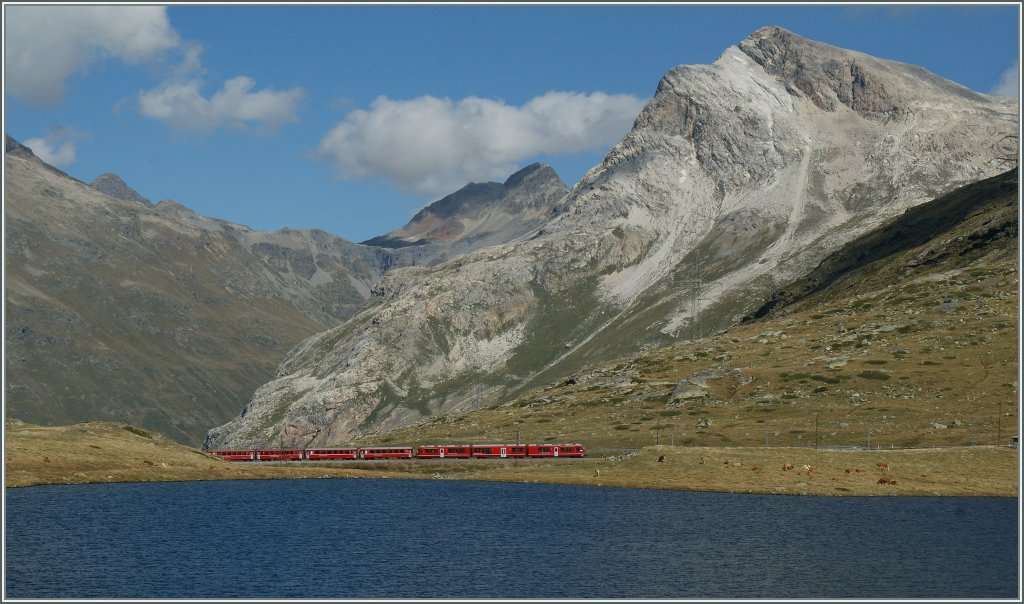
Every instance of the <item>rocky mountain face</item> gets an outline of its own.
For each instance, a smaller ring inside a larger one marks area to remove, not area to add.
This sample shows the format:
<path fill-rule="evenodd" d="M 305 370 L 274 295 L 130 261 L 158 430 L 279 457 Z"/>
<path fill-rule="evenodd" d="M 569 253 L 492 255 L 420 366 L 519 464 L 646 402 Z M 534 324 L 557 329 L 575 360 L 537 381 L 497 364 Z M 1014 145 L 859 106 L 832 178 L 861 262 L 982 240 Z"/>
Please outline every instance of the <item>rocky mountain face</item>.
<path fill-rule="evenodd" d="M 258 386 L 271 378 L 284 353 L 304 338 L 345 321 L 362 305 L 381 276 L 392 267 L 450 253 L 442 240 L 420 246 L 432 251 L 417 256 L 403 250 L 355 244 L 322 231 L 284 229 L 269 233 L 199 214 L 169 199 L 153 205 L 114 174 L 104 174 L 88 185 L 39 160 L 29 149 L 7 136 L 5 161 L 6 277 L 6 404 L 8 416 L 44 425 L 96 420 L 119 420 L 157 430 L 185 443 L 199 444 L 209 427 L 230 420 Z M 492 225 L 454 243 L 466 249 L 519 237 L 529 221 L 510 218 L 517 211 L 550 212 L 551 200 L 564 194 L 564 186 L 549 168 L 532 166 L 503 184 L 479 185 L 503 191 L 488 207 L 448 208 L 444 217 L 454 224 Z M 509 215 L 504 235 L 497 214 Z"/>
<path fill-rule="evenodd" d="M 526 240 L 481 249 L 432 267 L 409 267 L 387 273 L 373 289 L 373 301 L 344 324 L 310 338 L 292 350 L 279 367 L 278 377 L 260 388 L 238 418 L 209 432 L 207 446 L 330 444 L 416 422 L 433 415 L 499 403 L 584 365 L 716 331 L 757 310 L 781 285 L 802 277 L 843 245 L 913 207 L 967 184 L 1005 171 L 1007 154 L 1016 154 L 1017 102 L 980 95 L 919 68 L 813 42 L 775 27 L 760 29 L 708 66 L 678 66 L 666 74 L 630 132 L 556 207 L 551 219 Z"/>
<path fill-rule="evenodd" d="M 551 167 L 535 163 L 513 174 L 503 183 L 471 183 L 462 189 L 435 202 L 418 212 L 408 224 L 387 234 L 363 242 L 364 245 L 378 246 L 392 249 L 398 265 L 434 265 L 458 255 L 480 248 L 503 244 L 534 232 L 550 218 L 551 211 L 569 190 Z"/>

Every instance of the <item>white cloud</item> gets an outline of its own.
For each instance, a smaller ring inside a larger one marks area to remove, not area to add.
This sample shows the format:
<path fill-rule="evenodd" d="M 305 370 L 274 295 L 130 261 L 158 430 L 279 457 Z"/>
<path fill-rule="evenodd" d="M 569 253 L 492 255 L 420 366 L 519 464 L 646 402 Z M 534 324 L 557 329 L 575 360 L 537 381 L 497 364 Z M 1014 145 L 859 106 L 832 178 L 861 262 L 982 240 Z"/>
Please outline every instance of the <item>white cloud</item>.
<path fill-rule="evenodd" d="M 53 166 L 65 166 L 75 162 L 77 151 L 75 141 L 79 134 L 67 128 L 53 128 L 43 137 L 32 138 L 24 141 L 24 145 L 32 150 L 35 155 L 45 162 Z"/>
<path fill-rule="evenodd" d="M 296 119 L 297 103 L 304 93 L 300 87 L 278 92 L 271 89 L 253 90 L 255 83 L 251 78 L 241 76 L 225 81 L 221 90 L 208 99 L 200 94 L 201 77 L 204 72 L 200 58 L 203 46 L 197 42 L 183 40 L 170 23 L 165 6 L 6 6 L 5 71 L 7 92 L 36 104 L 56 103 L 64 98 L 66 80 L 74 73 L 84 73 L 91 66 L 105 60 L 118 60 L 127 64 L 160 63 L 167 78 L 155 88 L 138 94 L 139 110 L 145 116 L 166 121 L 172 128 L 203 133 L 221 127 L 244 130 L 251 126 L 269 129 Z M 72 142 L 69 155 L 74 155 Z"/>
<path fill-rule="evenodd" d="M 514 170 L 518 161 L 540 154 L 570 154 L 609 147 L 626 134 L 646 100 L 624 94 L 549 92 L 518 107 L 507 105 L 501 101 L 472 97 L 456 101 L 427 96 L 405 101 L 394 101 L 382 96 L 375 100 L 369 110 L 353 110 L 323 138 L 315 157 L 331 162 L 342 179 L 385 178 L 403 190 L 422 195 L 448 194 L 470 181 L 501 180 Z"/>
<path fill-rule="evenodd" d="M 997 95 L 1015 97 L 1019 97 L 1019 81 L 1018 77 L 1019 71 L 1019 60 L 1002 74 L 1000 81 L 990 94 Z"/>
<path fill-rule="evenodd" d="M 21 98 L 40 104 L 58 102 L 64 97 L 64 80 L 77 71 L 84 71 L 92 64 L 108 57 L 134 64 L 156 59 L 163 51 L 177 47 L 181 40 L 167 18 L 166 7 L 154 6 L 5 6 L 5 67 L 7 91 Z"/>
<path fill-rule="evenodd" d="M 167 122 L 174 129 L 193 132 L 207 132 L 223 126 L 243 130 L 251 125 L 272 129 L 286 122 L 295 121 L 298 103 L 304 95 L 303 90 L 298 87 L 283 91 L 267 89 L 252 91 L 255 83 L 251 78 L 240 76 L 226 81 L 221 89 L 208 99 L 201 95 L 199 79 L 166 82 L 157 88 L 139 94 L 139 108 L 142 115 Z"/>

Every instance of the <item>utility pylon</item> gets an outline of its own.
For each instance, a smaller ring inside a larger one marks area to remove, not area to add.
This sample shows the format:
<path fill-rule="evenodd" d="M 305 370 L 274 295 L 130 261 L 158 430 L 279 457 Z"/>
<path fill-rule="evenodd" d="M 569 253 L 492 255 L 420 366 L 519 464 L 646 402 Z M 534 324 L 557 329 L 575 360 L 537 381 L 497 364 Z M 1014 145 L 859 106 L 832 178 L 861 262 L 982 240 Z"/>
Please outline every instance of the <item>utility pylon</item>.
<path fill-rule="evenodd" d="M 699 252 L 693 252 L 693 263 L 691 271 L 691 278 L 683 281 L 682 284 L 689 286 L 689 297 L 691 316 L 689 332 L 689 340 L 697 339 L 697 322 L 700 311 L 700 300 L 705 299 L 702 293 L 703 285 L 701 260 L 701 256 Z"/>

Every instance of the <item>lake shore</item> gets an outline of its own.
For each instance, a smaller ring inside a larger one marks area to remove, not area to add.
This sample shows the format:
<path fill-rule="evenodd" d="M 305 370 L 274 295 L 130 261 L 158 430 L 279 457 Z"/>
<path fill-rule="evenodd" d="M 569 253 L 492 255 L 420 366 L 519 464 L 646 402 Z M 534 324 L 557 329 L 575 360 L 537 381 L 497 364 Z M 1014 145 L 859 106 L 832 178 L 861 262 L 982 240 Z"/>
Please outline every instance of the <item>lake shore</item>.
<path fill-rule="evenodd" d="M 174 442 L 158 434 L 125 425 L 97 422 L 57 427 L 44 427 L 16 422 L 6 422 L 5 487 L 10 488 L 52 484 L 213 480 L 330 478 L 386 478 L 464 480 L 566 484 L 611 487 L 770 494 L 852 496 L 970 496 L 1017 497 L 1019 493 L 1019 458 L 1017 449 L 1004 446 L 988 446 L 879 450 L 829 450 L 804 448 L 712 447 L 650 446 L 625 455 L 574 460 L 450 460 L 439 461 L 246 463 L 226 461 Z"/>

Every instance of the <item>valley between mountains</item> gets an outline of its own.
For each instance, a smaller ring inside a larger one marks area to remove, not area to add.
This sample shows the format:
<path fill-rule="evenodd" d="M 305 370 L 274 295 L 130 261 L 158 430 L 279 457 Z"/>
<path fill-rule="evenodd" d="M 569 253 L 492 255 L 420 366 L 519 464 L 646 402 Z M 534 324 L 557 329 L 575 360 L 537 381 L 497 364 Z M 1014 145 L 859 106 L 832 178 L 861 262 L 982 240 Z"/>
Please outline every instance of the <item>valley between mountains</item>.
<path fill-rule="evenodd" d="M 643 457 L 668 446 L 670 462 L 698 450 L 721 466 L 732 448 L 794 447 L 965 448 L 1001 458 L 1019 423 L 1019 197 L 1016 100 L 981 95 L 915 67 L 830 46 L 769 26 L 729 48 L 711 65 L 681 65 L 667 73 L 626 137 L 570 189 L 547 165 L 530 165 L 501 183 L 474 183 L 422 210 L 407 226 L 358 244 L 319 231 L 263 231 L 196 214 L 170 199 L 153 205 L 112 174 L 85 184 L 42 162 L 14 139 L 7 138 L 5 207 L 6 403 L 9 468 L 39 467 L 20 434 L 75 422 L 112 422 L 161 433 L 192 448 L 302 447 L 376 443 L 581 442 L 597 454 L 646 447 Z M 941 464 L 900 477 L 909 494 L 950 493 Z M 842 486 L 842 461 L 829 461 L 838 479 L 814 493 L 870 494 L 875 483 Z M 990 463 L 1000 487 L 966 489 L 966 494 L 1005 492 L 1015 463 Z M 801 492 L 777 481 L 748 487 L 759 492 Z M 640 485 L 673 488 L 671 478 L 652 475 Z M 769 462 L 749 456 L 744 471 Z M 526 479 L 506 467 L 507 479 Z"/>

